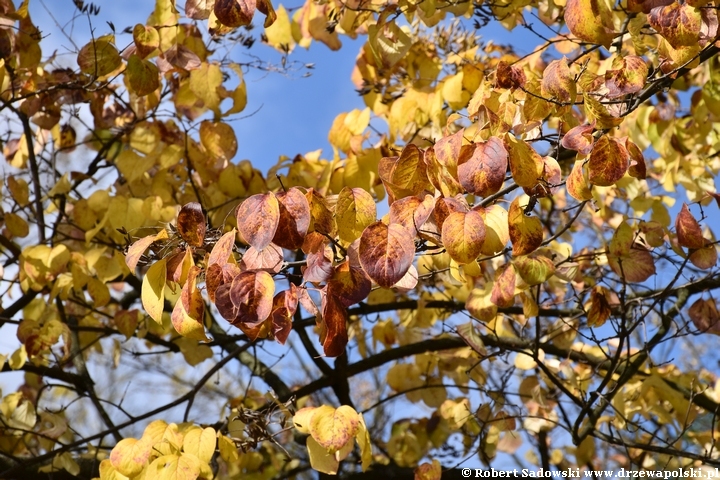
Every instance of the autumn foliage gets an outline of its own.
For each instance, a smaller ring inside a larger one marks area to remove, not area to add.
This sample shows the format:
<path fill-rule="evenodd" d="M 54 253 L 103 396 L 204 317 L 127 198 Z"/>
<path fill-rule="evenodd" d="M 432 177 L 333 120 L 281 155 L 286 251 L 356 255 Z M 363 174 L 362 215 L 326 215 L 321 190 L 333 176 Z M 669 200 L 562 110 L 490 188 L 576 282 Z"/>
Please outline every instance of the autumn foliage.
<path fill-rule="evenodd" d="M 717 4 L 704 1 L 513 0 L 508 2 L 326 0 L 284 5 L 265 0 L 159 0 L 124 30 L 103 16 L 102 5 L 74 0 L 72 19 L 60 26 L 73 52 L 62 56 L 31 18 L 35 2 L 0 0 L 0 134 L 5 162 L 0 207 L 3 334 L 15 348 L 0 355 L 3 375 L 23 372 L 16 392 L 3 388 L 0 406 L 0 478 L 200 479 L 349 477 L 438 479 L 462 468 L 597 469 L 656 470 L 718 467 L 720 381 L 715 335 L 720 335 L 718 245 L 720 146 L 720 70 Z M 363 39 L 350 82 L 333 88 L 356 89 L 365 107 L 338 114 L 327 133 L 331 152 L 288 153 L 265 173 L 251 160 L 240 160 L 236 130 L 253 89 L 246 75 L 296 75 L 293 49 L 342 49 L 342 37 Z M 502 27 L 513 34 L 493 41 L 483 37 L 485 29 Z M 252 51 L 247 62 L 238 61 L 232 50 Z M 86 39 L 74 29 L 82 22 L 91 26 Z M 509 46 L 516 34 L 535 44 Z"/>

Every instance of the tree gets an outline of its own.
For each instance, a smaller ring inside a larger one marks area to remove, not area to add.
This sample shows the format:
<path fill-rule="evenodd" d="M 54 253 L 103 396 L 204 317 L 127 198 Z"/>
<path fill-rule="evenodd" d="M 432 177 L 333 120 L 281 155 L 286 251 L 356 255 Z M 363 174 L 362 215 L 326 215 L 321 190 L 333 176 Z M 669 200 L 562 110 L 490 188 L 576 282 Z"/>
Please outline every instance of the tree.
<path fill-rule="evenodd" d="M 713 334 L 718 334 L 717 207 L 720 79 L 717 6 L 703 1 L 536 0 L 511 2 L 338 0 L 281 6 L 266 0 L 157 0 L 147 20 L 119 33 L 97 5 L 75 0 L 73 22 L 63 27 L 70 43 L 78 23 L 89 23 L 93 36 L 68 59 L 52 54 L 27 5 L 0 0 L 0 65 L 4 175 L 2 195 L 2 324 L 16 329 L 18 349 L 2 358 L 2 373 L 22 371 L 24 383 L 0 402 L 0 478 L 55 478 L 148 479 L 311 478 L 336 473 L 349 478 L 439 478 L 465 468 L 569 470 L 713 468 L 720 466 L 716 449 L 720 393 Z M 367 108 L 339 113 L 329 132 L 332 160 L 315 153 L 282 158 L 264 175 L 249 161 L 238 161 L 233 121 L 246 107 L 248 71 L 288 72 L 295 47 L 341 48 L 341 36 L 365 38 L 352 79 Z M 537 40 L 528 56 L 479 36 L 490 21 Z M 235 61 L 232 48 L 252 49 L 251 62 Z"/>

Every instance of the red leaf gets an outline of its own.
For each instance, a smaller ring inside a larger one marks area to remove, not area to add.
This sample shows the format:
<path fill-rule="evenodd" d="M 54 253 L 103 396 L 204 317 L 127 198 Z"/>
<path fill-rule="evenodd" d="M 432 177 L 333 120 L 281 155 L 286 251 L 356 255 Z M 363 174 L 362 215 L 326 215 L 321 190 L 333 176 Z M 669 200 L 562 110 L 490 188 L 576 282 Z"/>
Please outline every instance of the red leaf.
<path fill-rule="evenodd" d="M 496 137 L 490 137 L 487 142 L 476 143 L 472 155 L 469 160 L 458 167 L 458 175 L 460 183 L 469 193 L 485 197 L 499 191 L 504 181 L 508 166 L 508 153 L 501 140 Z"/>
<path fill-rule="evenodd" d="M 585 155 L 589 154 L 593 148 L 593 138 L 592 134 L 595 128 L 595 122 L 594 120 L 592 124 L 581 125 L 570 129 L 562 138 L 561 145 L 566 149 L 578 151 L 580 154 Z"/>
<path fill-rule="evenodd" d="M 340 300 L 333 296 L 328 295 L 325 298 L 322 317 L 324 334 L 321 338 L 325 355 L 329 357 L 336 357 L 344 353 L 348 341 L 347 328 L 346 324 L 348 319 L 347 310 L 342 304 Z"/>
<path fill-rule="evenodd" d="M 258 250 L 263 250 L 272 240 L 277 230 L 280 218 L 280 212 L 278 202 L 273 192 L 265 194 L 256 194 L 246 199 L 238 208 L 236 216 L 239 233 L 244 241 Z"/>
<path fill-rule="evenodd" d="M 222 265 L 226 263 L 232 252 L 232 247 L 233 249 L 236 234 L 236 230 L 232 229 L 231 231 L 224 234 L 222 236 L 213 247 L 208 259 L 208 265 L 218 264 Z"/>
<path fill-rule="evenodd" d="M 286 192 L 278 193 L 276 196 L 279 203 L 279 221 L 278 226 L 272 242 L 286 249 L 295 250 L 301 246 L 310 225 L 311 217 L 311 213 L 309 204 L 304 194 L 298 189 L 293 187 Z"/>
<path fill-rule="evenodd" d="M 229 294 L 231 302 L 237 310 L 237 316 L 233 319 L 228 319 L 234 324 L 241 323 L 247 326 L 251 327 L 265 321 L 270 315 L 272 308 L 273 298 L 275 287 L 274 280 L 267 272 L 261 271 L 250 271 L 240 273 L 232 282 Z M 219 297 L 223 285 L 216 293 L 216 297 Z"/>
<path fill-rule="evenodd" d="M 402 278 L 408 270 L 414 259 L 415 247 L 413 239 L 408 230 L 397 224 L 386 225 L 381 222 L 377 222 L 367 227 L 363 232 L 360 241 L 359 251 L 361 264 L 366 273 L 379 285 L 386 288 L 390 287 Z"/>
<path fill-rule="evenodd" d="M 369 295 L 372 285 L 370 280 L 361 269 L 351 266 L 349 261 L 346 261 L 336 267 L 333 276 L 327 281 L 327 295 L 335 297 L 346 308 L 363 300 Z"/>

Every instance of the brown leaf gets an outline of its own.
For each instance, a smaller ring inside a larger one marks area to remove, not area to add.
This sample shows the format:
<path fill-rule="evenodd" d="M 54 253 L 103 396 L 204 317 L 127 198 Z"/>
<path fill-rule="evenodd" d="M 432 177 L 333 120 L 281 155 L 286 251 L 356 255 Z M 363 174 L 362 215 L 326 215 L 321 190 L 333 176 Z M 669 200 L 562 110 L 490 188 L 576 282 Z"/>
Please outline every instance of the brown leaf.
<path fill-rule="evenodd" d="M 588 180 L 591 184 L 601 186 L 609 186 L 613 185 L 623 177 L 628 170 L 629 162 L 629 153 L 622 143 L 617 139 L 604 134 L 595 144 L 589 158 L 588 167 Z"/>
<path fill-rule="evenodd" d="M 177 220 L 177 230 L 183 240 L 190 246 L 199 247 L 203 245 L 206 232 L 206 220 L 199 203 L 195 202 L 191 202 L 184 205 L 179 212 Z"/>
<path fill-rule="evenodd" d="M 703 270 L 708 270 L 712 268 L 716 265 L 718 256 L 716 246 L 712 244 L 710 244 L 703 248 L 691 250 L 689 256 L 689 261 L 695 266 Z"/>
<path fill-rule="evenodd" d="M 610 316 L 612 312 L 607 296 L 607 292 L 605 288 L 597 286 L 592 289 L 590 297 L 591 306 L 588 311 L 587 322 L 589 327 L 598 327 L 603 325 Z"/>
<path fill-rule="evenodd" d="M 250 327 L 257 325 L 267 319 L 271 313 L 275 286 L 273 278 L 266 271 L 247 271 L 239 274 L 232 282 L 229 294 L 231 302 L 237 310 L 237 315 L 232 319 L 224 317 L 234 324 L 243 324 Z M 224 285 L 215 293 L 218 298 Z"/>
<path fill-rule="evenodd" d="M 371 279 L 382 287 L 388 288 L 400 280 L 408 270 L 414 259 L 415 245 L 412 237 L 408 230 L 397 224 L 386 225 L 379 221 L 370 225 L 364 230 L 360 239 L 359 254 L 362 267 Z"/>
<path fill-rule="evenodd" d="M 191 19 L 200 20 L 208 19 L 209 18 L 214 6 L 215 0 L 186 0 L 185 7 L 185 12 L 187 17 Z"/>
<path fill-rule="evenodd" d="M 223 282 L 223 273 L 222 268 L 218 263 L 213 263 L 208 266 L 206 270 L 205 279 L 206 287 L 209 299 L 213 304 L 216 300 L 216 292 L 218 288 Z"/>
<path fill-rule="evenodd" d="M 630 157 L 630 164 L 628 170 L 628 174 L 634 178 L 643 179 L 647 178 L 647 169 L 645 160 L 641 150 L 637 145 L 627 138 L 624 143 Z"/>
<path fill-rule="evenodd" d="M 162 57 L 172 66 L 189 72 L 190 71 L 199 69 L 202 63 L 200 57 L 194 52 L 184 45 L 176 44 L 171 47 L 164 52 L 163 51 Z"/>
<path fill-rule="evenodd" d="M 613 271 L 627 282 L 642 282 L 654 275 L 656 271 L 652 254 L 643 247 L 635 244 L 630 250 L 627 255 L 622 257 L 608 256 L 608 263 Z"/>
<path fill-rule="evenodd" d="M 564 148 L 577 151 L 584 156 L 592 152 L 594 139 L 592 134 L 595 128 L 595 122 L 593 121 L 592 123 L 578 126 L 571 128 L 562 138 L 561 144 Z"/>
<path fill-rule="evenodd" d="M 274 194 L 270 192 L 266 194 L 257 194 L 248 198 L 239 206 L 236 214 L 238 229 L 241 237 L 245 242 L 259 250 L 264 249 L 272 240 L 277 230 L 280 218 L 280 212 L 278 202 Z"/>
<path fill-rule="evenodd" d="M 254 15 L 256 8 L 256 0 L 215 0 L 214 12 L 219 22 L 228 27 L 234 28 L 250 24 Z"/>
<path fill-rule="evenodd" d="M 690 212 L 688 206 L 684 203 L 676 218 L 675 227 L 677 234 L 678 242 L 681 246 L 693 249 L 699 249 L 705 247 L 706 241 L 703 236 L 701 227 L 697 221 Z"/>
<path fill-rule="evenodd" d="M 346 308 L 363 300 L 369 295 L 372 285 L 370 280 L 365 273 L 359 268 L 351 266 L 349 261 L 345 261 L 336 267 L 332 276 L 327 282 L 327 295 L 335 297 Z"/>
<path fill-rule="evenodd" d="M 301 246 L 310 225 L 311 217 L 310 207 L 306 197 L 299 189 L 294 187 L 285 192 L 281 192 L 276 195 L 279 205 L 279 212 L 280 216 L 277 230 L 273 239 L 273 243 L 287 249 L 296 250 Z"/>
<path fill-rule="evenodd" d="M 526 80 L 525 72 L 521 68 L 514 65 L 509 65 L 504 61 L 500 61 L 497 66 L 496 75 L 496 82 L 498 87 L 501 88 L 515 89 L 524 87 Z"/>
<path fill-rule="evenodd" d="M 712 299 L 699 299 L 688 309 L 688 314 L 696 328 L 701 331 L 716 334 L 720 334 L 720 314 L 718 311 L 716 301 Z"/>
<path fill-rule="evenodd" d="M 345 352 L 345 348 L 348 342 L 347 325 L 348 316 L 347 309 L 343 306 L 341 301 L 333 296 L 329 295 L 324 298 L 322 317 L 324 335 L 321 338 L 325 355 L 329 357 L 337 357 Z"/>
<path fill-rule="evenodd" d="M 291 283 L 289 289 L 278 293 L 274 297 L 271 317 L 272 327 L 271 329 L 274 337 L 281 345 L 284 345 L 292 329 L 292 318 L 297 310 L 298 302 L 298 287 Z"/>
<path fill-rule="evenodd" d="M 458 167 L 458 175 L 460 183 L 469 193 L 484 197 L 491 195 L 499 191 L 504 182 L 508 166 L 508 153 L 501 140 L 496 137 L 490 137 L 487 142 L 474 143 L 474 150 L 469 160 Z"/>

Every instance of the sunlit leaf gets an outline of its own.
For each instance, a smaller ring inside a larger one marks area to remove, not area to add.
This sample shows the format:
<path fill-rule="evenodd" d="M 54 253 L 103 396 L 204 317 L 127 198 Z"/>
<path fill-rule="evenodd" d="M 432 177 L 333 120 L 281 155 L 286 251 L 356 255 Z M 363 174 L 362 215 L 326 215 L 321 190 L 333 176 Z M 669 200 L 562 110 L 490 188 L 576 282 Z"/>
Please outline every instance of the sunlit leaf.
<path fill-rule="evenodd" d="M 526 206 L 521 204 L 521 199 L 524 198 L 527 203 L 527 197 L 519 197 L 511 203 L 508 214 L 509 236 L 513 246 L 513 256 L 524 255 L 530 253 L 536 249 L 541 245 L 543 238 L 543 228 L 540 219 L 534 216 L 529 216 L 524 213 Z"/>
<path fill-rule="evenodd" d="M 164 291 L 166 279 L 166 268 L 167 260 L 163 258 L 152 265 L 148 270 L 142 282 L 142 292 L 141 296 L 142 302 L 144 308 L 152 319 L 161 324 L 165 298 Z"/>
<path fill-rule="evenodd" d="M 473 211 L 467 212 L 453 212 L 444 220 L 442 228 L 442 237 L 443 243 L 449 255 L 456 261 L 461 264 L 469 263 L 475 260 L 481 252 L 486 233 L 485 224 L 480 213 Z"/>
<path fill-rule="evenodd" d="M 376 222 L 365 229 L 362 234 L 359 248 L 360 262 L 367 275 L 380 286 L 388 288 L 400 280 L 408 270 L 414 259 L 415 247 L 411 234 L 403 227 L 396 224 L 386 225 L 381 222 Z"/>
<path fill-rule="evenodd" d="M 590 155 L 588 165 L 588 181 L 592 184 L 602 186 L 609 186 L 613 185 L 624 176 L 628 169 L 629 163 L 629 153 L 622 143 L 617 139 L 604 134 L 596 142 Z"/>
<path fill-rule="evenodd" d="M 236 215 L 239 234 L 244 241 L 259 250 L 263 249 L 271 242 L 274 237 L 278 227 L 280 219 L 280 211 L 278 201 L 273 193 L 254 195 L 243 201 L 238 208 Z"/>

